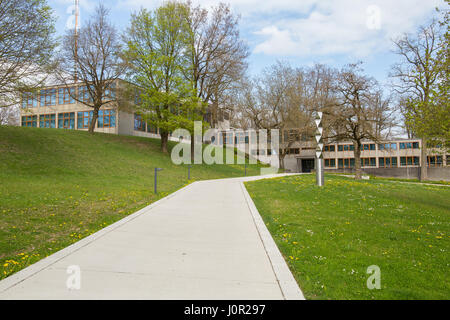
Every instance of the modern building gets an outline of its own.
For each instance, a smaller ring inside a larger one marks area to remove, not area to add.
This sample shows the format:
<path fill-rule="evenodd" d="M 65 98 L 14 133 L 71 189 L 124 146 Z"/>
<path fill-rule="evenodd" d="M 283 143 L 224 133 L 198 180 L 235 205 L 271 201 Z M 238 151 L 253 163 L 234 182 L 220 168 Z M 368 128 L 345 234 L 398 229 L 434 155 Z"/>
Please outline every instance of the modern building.
<path fill-rule="evenodd" d="M 30 93 L 24 93 L 22 99 L 20 117 L 22 126 L 30 127 L 51 128 L 79 130 L 88 130 L 90 122 L 93 116 L 93 112 L 91 108 L 77 101 L 72 97 L 76 96 L 80 100 L 87 100 L 89 97 L 86 86 L 73 84 L 72 86 L 51 86 L 43 88 L 36 94 Z M 103 106 L 99 112 L 99 117 L 94 131 L 113 134 L 142 136 L 149 137 L 158 137 L 158 128 L 153 127 L 145 122 L 140 115 L 132 112 L 126 111 L 115 102 L 111 102 Z M 117 88 L 124 85 L 124 80 L 116 80 L 105 94 L 105 96 L 115 100 Z M 219 121 L 218 126 L 222 129 L 229 128 L 229 116 L 225 110 L 219 110 Z"/>

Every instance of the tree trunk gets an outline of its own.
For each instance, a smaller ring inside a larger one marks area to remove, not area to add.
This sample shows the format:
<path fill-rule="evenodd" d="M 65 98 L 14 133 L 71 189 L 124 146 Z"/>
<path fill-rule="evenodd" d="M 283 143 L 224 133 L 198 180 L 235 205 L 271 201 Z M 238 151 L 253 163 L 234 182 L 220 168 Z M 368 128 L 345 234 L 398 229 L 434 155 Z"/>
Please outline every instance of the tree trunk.
<path fill-rule="evenodd" d="M 96 123 L 98 118 L 99 108 L 94 108 L 93 115 L 93 117 L 89 125 L 89 129 L 88 132 L 92 134 L 94 133 Z"/>
<path fill-rule="evenodd" d="M 427 161 L 427 149 L 426 142 L 427 142 L 425 137 L 422 137 L 421 159 L 420 174 L 420 181 L 423 181 L 428 180 L 427 167 L 428 166 Z"/>
<path fill-rule="evenodd" d="M 161 151 L 164 153 L 168 153 L 168 135 L 169 135 L 167 131 L 161 130 L 160 129 L 161 145 Z"/>
<path fill-rule="evenodd" d="M 362 173 L 361 166 L 361 144 L 358 140 L 357 142 L 354 142 L 354 150 L 355 168 L 355 179 L 360 181 Z"/>

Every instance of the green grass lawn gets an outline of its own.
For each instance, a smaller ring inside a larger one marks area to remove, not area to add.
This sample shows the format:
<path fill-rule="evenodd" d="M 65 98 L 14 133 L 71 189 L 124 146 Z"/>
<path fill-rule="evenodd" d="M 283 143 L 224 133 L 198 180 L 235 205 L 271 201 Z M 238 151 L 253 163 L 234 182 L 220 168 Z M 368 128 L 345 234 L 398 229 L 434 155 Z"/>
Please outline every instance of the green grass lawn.
<path fill-rule="evenodd" d="M 327 175 L 324 188 L 315 187 L 315 175 L 304 175 L 248 182 L 246 186 L 273 237 L 305 295 L 306 299 L 450 299 L 450 187 L 397 183 L 379 180 L 371 181 L 356 181 L 349 178 Z M 381 273 L 381 289 L 368 290 L 366 283 L 368 277 L 367 268 L 372 265 L 380 266 Z"/>
<path fill-rule="evenodd" d="M 162 154 L 159 150 L 160 141 L 156 139 L 100 134 L 91 135 L 86 132 L 49 129 L 6 127 L 0 126 L 0 280 L 25 267 L 75 242 L 171 193 L 194 180 L 244 176 L 244 165 L 193 165 L 191 169 L 191 181 L 188 181 L 187 166 L 177 166 L 172 163 L 169 155 Z M 158 196 L 154 194 L 154 167 L 164 168 L 158 175 Z M 247 175 L 258 175 L 261 165 L 248 165 Z"/>

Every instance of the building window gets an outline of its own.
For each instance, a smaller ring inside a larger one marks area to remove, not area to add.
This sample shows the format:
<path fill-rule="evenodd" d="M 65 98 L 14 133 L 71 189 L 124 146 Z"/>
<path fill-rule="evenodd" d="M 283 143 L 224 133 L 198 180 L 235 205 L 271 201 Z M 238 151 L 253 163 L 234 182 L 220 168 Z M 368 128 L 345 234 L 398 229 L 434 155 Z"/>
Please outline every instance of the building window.
<path fill-rule="evenodd" d="M 343 147 L 345 146 L 341 145 L 338 145 L 338 151 L 343 151 Z"/>
<path fill-rule="evenodd" d="M 92 99 L 89 93 L 87 86 L 80 86 L 78 89 L 78 98 L 81 102 L 85 103 L 89 103 L 92 102 Z"/>
<path fill-rule="evenodd" d="M 419 149 L 419 142 L 413 142 L 412 146 L 414 150 L 415 149 Z"/>
<path fill-rule="evenodd" d="M 338 167 L 341 168 L 353 168 L 355 165 L 355 159 L 353 158 L 346 158 L 342 159 L 338 159 Z"/>
<path fill-rule="evenodd" d="M 415 165 L 415 166 L 419 165 L 419 157 L 400 157 L 400 166 L 408 166 Z"/>
<path fill-rule="evenodd" d="M 289 154 L 298 154 L 300 153 L 300 149 L 298 148 L 290 148 L 289 151 L 288 155 Z"/>
<path fill-rule="evenodd" d="M 59 113 L 58 116 L 58 128 L 65 129 L 75 129 L 75 113 L 73 112 L 71 113 Z"/>
<path fill-rule="evenodd" d="M 105 87 L 105 91 L 104 96 L 106 101 L 111 100 L 115 100 L 116 96 L 116 84 L 115 82 L 111 82 Z"/>
<path fill-rule="evenodd" d="M 382 168 L 393 168 L 397 167 L 397 157 L 380 157 L 379 160 L 379 167 Z"/>
<path fill-rule="evenodd" d="M 361 166 L 368 167 L 375 167 L 376 165 L 376 158 L 361 158 Z"/>
<path fill-rule="evenodd" d="M 56 105 L 56 89 L 47 89 L 45 90 L 41 90 L 40 93 L 40 105 L 41 107 L 48 106 L 52 106 Z"/>
<path fill-rule="evenodd" d="M 37 115 L 32 115 L 34 116 L 22 116 L 22 127 L 37 127 Z"/>
<path fill-rule="evenodd" d="M 56 114 L 47 114 L 45 115 L 40 115 L 39 118 L 39 127 L 42 128 L 56 128 Z"/>
<path fill-rule="evenodd" d="M 331 167 L 335 168 L 336 166 L 336 160 L 334 159 L 324 159 L 325 168 L 326 167 Z"/>
<path fill-rule="evenodd" d="M 98 128 L 102 128 L 115 127 L 116 125 L 116 114 L 115 110 L 110 109 L 112 110 L 99 110 L 98 117 Z"/>
<path fill-rule="evenodd" d="M 141 115 L 135 114 L 134 117 L 134 130 L 139 131 L 146 131 L 146 124 L 143 120 Z"/>
<path fill-rule="evenodd" d="M 74 95 L 75 97 L 75 88 L 73 87 L 69 88 L 59 88 L 58 91 L 58 102 L 60 105 L 67 104 L 74 104 L 75 102 Z"/>
<path fill-rule="evenodd" d="M 427 159 L 427 163 L 429 167 L 439 167 L 443 165 L 443 160 L 442 156 L 428 156 Z"/>
<path fill-rule="evenodd" d="M 37 107 L 37 103 L 38 101 L 36 97 L 37 96 L 30 92 L 27 92 L 22 94 L 22 108 L 30 108 Z"/>
<path fill-rule="evenodd" d="M 84 129 L 89 128 L 91 122 L 93 117 L 93 111 L 88 111 L 84 112 L 78 112 L 78 124 L 77 128 L 80 129 Z"/>

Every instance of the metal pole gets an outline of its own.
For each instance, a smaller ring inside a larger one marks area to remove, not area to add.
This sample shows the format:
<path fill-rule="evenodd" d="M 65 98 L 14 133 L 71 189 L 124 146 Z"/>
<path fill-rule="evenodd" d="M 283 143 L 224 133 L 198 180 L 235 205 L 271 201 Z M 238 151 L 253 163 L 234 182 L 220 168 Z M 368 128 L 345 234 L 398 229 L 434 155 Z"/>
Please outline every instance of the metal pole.
<path fill-rule="evenodd" d="M 154 193 L 157 194 L 157 170 L 158 172 L 157 168 L 155 168 L 154 173 Z"/>
<path fill-rule="evenodd" d="M 191 165 L 188 165 L 188 180 L 190 180 L 190 171 Z"/>
<path fill-rule="evenodd" d="M 323 113 L 318 111 L 315 119 L 315 123 L 317 127 L 317 130 L 315 136 L 317 144 L 316 153 L 316 181 L 317 185 L 321 187 L 322 186 L 324 185 L 324 166 L 323 153 L 322 155 L 323 150 L 323 146 L 324 146 L 322 138 L 323 130 L 322 123 L 322 119 Z"/>

